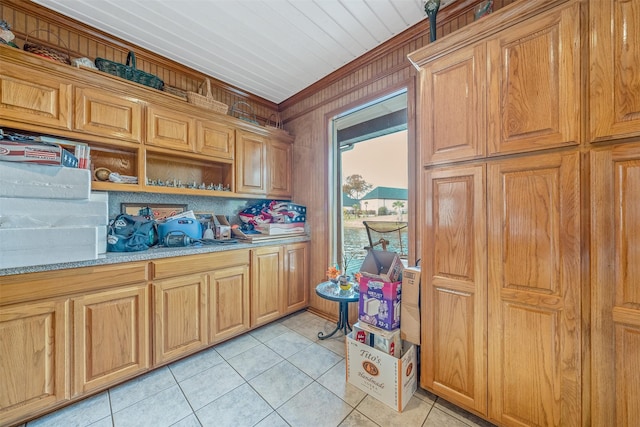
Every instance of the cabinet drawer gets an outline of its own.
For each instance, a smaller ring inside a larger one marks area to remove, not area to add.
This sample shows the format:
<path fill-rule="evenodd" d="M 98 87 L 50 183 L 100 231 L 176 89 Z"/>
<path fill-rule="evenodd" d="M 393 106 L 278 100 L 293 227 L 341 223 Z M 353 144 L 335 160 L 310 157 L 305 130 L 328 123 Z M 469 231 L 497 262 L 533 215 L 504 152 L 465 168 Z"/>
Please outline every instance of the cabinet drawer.
<path fill-rule="evenodd" d="M 233 250 L 228 251 L 206 254 L 183 257 L 176 257 L 165 259 L 156 260 L 152 262 L 153 268 L 153 278 L 156 279 L 179 276 L 191 273 L 209 271 L 236 265 L 249 265 L 249 250 Z"/>

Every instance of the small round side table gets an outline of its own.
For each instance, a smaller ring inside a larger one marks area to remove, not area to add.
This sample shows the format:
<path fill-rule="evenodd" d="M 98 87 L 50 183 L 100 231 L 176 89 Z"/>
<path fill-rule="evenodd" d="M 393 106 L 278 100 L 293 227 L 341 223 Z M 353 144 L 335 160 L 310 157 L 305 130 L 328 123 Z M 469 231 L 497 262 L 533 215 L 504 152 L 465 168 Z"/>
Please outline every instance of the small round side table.
<path fill-rule="evenodd" d="M 331 333 L 327 334 L 320 332 L 318 334 L 318 338 L 322 340 L 333 336 L 337 331 L 342 330 L 345 336 L 352 330 L 348 318 L 348 304 L 351 302 L 355 302 L 359 301 L 359 291 L 353 287 L 347 291 L 341 290 L 338 283 L 327 281 L 319 284 L 316 288 L 316 294 L 325 299 L 339 302 L 339 318 L 336 327 Z"/>

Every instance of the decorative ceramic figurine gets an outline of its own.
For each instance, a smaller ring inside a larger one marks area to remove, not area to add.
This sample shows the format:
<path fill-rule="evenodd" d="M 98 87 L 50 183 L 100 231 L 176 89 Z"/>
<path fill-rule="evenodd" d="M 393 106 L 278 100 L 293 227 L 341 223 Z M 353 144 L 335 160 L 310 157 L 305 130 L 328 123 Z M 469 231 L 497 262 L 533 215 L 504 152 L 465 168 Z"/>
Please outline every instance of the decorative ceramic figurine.
<path fill-rule="evenodd" d="M 485 0 L 477 5 L 474 9 L 474 20 L 477 20 L 484 16 L 488 15 L 488 14 L 492 13 L 493 9 L 493 0 Z"/>
<path fill-rule="evenodd" d="M 430 25 L 430 41 L 432 42 L 436 40 L 436 16 L 440 6 L 441 0 L 426 0 L 424 4 L 424 9 L 429 19 Z"/>

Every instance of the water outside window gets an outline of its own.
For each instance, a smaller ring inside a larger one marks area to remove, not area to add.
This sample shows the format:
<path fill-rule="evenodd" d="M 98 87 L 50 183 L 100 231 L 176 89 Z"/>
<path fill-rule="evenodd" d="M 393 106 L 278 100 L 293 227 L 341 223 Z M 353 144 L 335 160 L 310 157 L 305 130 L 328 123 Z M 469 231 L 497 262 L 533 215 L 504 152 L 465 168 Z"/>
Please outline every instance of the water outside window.
<path fill-rule="evenodd" d="M 341 176 L 343 193 L 342 212 L 343 236 L 343 246 L 345 258 L 348 262 L 347 273 L 352 274 L 359 271 L 367 252 L 365 248 L 370 246 L 369 237 L 364 222 L 371 223 L 386 222 L 394 224 L 407 222 L 408 156 L 407 130 L 403 130 L 356 143 L 352 148 L 341 153 Z M 382 245 L 377 243 L 382 238 L 387 241 L 386 250 L 393 251 L 406 257 L 408 249 L 408 228 L 404 227 L 401 231 L 383 234 L 371 230 L 371 238 L 375 249 L 382 249 Z M 395 230 L 401 226 L 386 225 L 373 228 L 378 229 L 386 227 Z"/>

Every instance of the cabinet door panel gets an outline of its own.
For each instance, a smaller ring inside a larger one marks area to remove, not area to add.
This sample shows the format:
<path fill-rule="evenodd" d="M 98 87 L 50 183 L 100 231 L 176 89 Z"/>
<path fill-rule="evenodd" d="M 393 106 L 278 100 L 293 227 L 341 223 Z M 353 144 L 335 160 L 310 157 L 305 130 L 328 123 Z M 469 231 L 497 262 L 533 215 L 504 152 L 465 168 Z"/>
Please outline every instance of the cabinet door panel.
<path fill-rule="evenodd" d="M 211 281 L 209 295 L 210 301 L 209 305 L 210 309 L 209 329 L 210 333 L 209 342 L 214 343 L 238 334 L 249 329 L 250 321 L 249 270 L 248 266 L 239 266 L 215 271 L 210 276 Z"/>
<path fill-rule="evenodd" d="M 142 110 L 141 104 L 129 98 L 108 93 L 104 91 L 92 88 L 75 88 L 75 129 L 92 134 L 137 142 L 141 142 Z"/>
<path fill-rule="evenodd" d="M 484 156 L 486 143 L 485 128 L 485 100 L 484 93 L 486 76 L 485 55 L 485 44 L 461 49 L 426 66 L 420 73 L 421 83 L 421 146 L 423 165 L 447 161 L 475 158 Z"/>
<path fill-rule="evenodd" d="M 62 82 L 60 78 L 50 76 L 39 71 L 31 70 L 26 75 L 23 67 L 4 62 L 0 71 L 0 123 L 6 120 L 29 123 L 65 129 L 71 129 L 71 123 L 72 87 L 70 83 Z"/>
<path fill-rule="evenodd" d="M 2 350 L 0 361 L 0 376 L 2 383 L 0 390 L 0 424 L 7 425 L 56 403 L 69 398 L 69 380 L 67 360 L 69 338 L 67 321 L 68 317 L 68 305 L 66 301 L 53 301 L 0 308 L 0 346 Z"/>
<path fill-rule="evenodd" d="M 267 142 L 264 137 L 246 132 L 238 131 L 236 145 L 236 192 L 240 193 L 255 194 L 266 194 L 267 188 L 266 182 L 267 160 Z"/>
<path fill-rule="evenodd" d="M 74 396 L 132 376 L 149 368 L 149 325 L 148 290 L 146 285 L 136 286 L 92 294 L 73 299 L 74 323 Z"/>
<path fill-rule="evenodd" d="M 206 310 L 206 288 L 207 284 L 206 275 L 202 274 L 195 274 L 188 276 L 162 280 L 154 283 L 155 316 L 155 345 L 154 360 L 156 364 L 165 362 L 204 347 L 207 343 Z"/>
<path fill-rule="evenodd" d="M 591 0 L 591 10 L 595 12 L 590 14 L 591 27 L 590 48 L 591 52 L 590 77 L 590 135 L 591 141 L 607 140 L 613 138 L 622 138 L 640 135 L 640 0 L 612 0 L 605 2 L 598 0 Z"/>
<path fill-rule="evenodd" d="M 195 145 L 195 121 L 189 115 L 174 111 L 149 106 L 147 109 L 147 125 L 146 144 L 172 149 L 184 151 L 193 152 Z"/>
<path fill-rule="evenodd" d="M 290 313 L 305 308 L 308 304 L 309 283 L 308 274 L 308 245 L 305 243 L 293 244 L 285 246 L 285 250 L 284 269 L 286 278 L 285 282 L 286 304 L 285 312 Z"/>
<path fill-rule="evenodd" d="M 640 192 L 640 142 L 594 150 L 591 154 L 591 183 L 592 199 L 598 202 L 594 204 L 591 231 L 591 263 L 594 315 L 592 329 L 593 425 L 633 426 L 640 417 L 640 404 L 638 400 L 640 384 L 640 289 L 640 207 L 638 196 Z"/>
<path fill-rule="evenodd" d="M 251 327 L 266 323 L 279 318 L 284 311 L 283 286 L 283 251 L 282 247 L 265 247 L 252 250 L 251 273 Z"/>
<path fill-rule="evenodd" d="M 580 4 L 574 3 L 568 7 L 548 13 L 528 23 L 506 30 L 487 42 L 487 53 L 490 65 L 488 96 L 488 151 L 490 155 L 496 154 L 537 150 L 580 143 L 581 100 L 580 95 Z"/>
<path fill-rule="evenodd" d="M 579 152 L 528 157 L 499 162 L 488 166 L 489 321 L 488 334 L 489 372 L 489 395 L 494 396 L 489 407 L 489 416 L 507 425 L 581 425 L 581 362 L 580 181 Z"/>
<path fill-rule="evenodd" d="M 270 141 L 268 145 L 268 181 L 267 196 L 275 198 L 291 198 L 292 190 L 292 180 L 291 176 L 292 172 L 292 145 L 288 143 L 276 141 Z"/>
<path fill-rule="evenodd" d="M 421 385 L 459 405 L 485 415 L 487 410 L 486 379 L 486 315 L 487 297 L 486 290 L 485 171 L 484 166 L 465 166 L 426 171 L 424 190 L 426 203 L 424 235 L 426 239 L 423 260 L 424 281 L 422 287 L 423 326 L 422 333 L 423 348 Z"/>
<path fill-rule="evenodd" d="M 223 124 L 211 121 L 207 121 L 197 120 L 197 152 L 221 159 L 233 160 L 235 152 L 235 131 L 233 128 Z"/>

